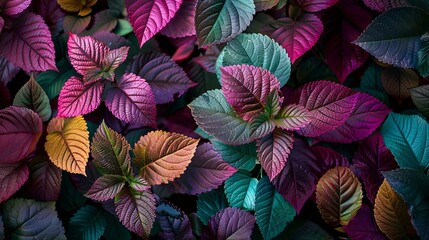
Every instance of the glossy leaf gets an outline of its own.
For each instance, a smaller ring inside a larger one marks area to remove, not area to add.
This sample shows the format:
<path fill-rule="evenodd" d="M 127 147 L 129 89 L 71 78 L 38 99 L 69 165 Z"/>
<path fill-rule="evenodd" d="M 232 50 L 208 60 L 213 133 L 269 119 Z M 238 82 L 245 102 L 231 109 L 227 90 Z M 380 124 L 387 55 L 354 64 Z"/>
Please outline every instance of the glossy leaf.
<path fill-rule="evenodd" d="M 0 173 L 0 189 L 3 189 L 0 193 L 0 203 L 4 202 L 12 196 L 16 192 L 20 189 L 23 184 L 27 181 L 29 174 L 29 169 L 25 163 L 16 162 L 18 163 L 5 164 L 1 164 Z"/>
<path fill-rule="evenodd" d="M 50 160 L 59 168 L 72 173 L 76 173 L 86 175 L 85 169 L 89 156 L 89 134 L 85 120 L 80 116 L 76 117 L 70 118 L 53 118 L 49 123 L 47 129 L 48 134 L 46 138 L 45 149 L 48 154 Z"/>
<path fill-rule="evenodd" d="M 253 169 L 255 165 L 257 160 L 256 147 L 256 143 L 251 143 L 242 145 L 234 146 L 228 145 L 216 140 L 212 140 L 212 143 L 215 149 L 219 152 L 223 159 L 225 161 L 232 166 L 237 169 L 241 169 L 249 171 Z"/>
<path fill-rule="evenodd" d="M 225 196 L 225 194 L 217 189 L 218 190 L 214 190 L 198 195 L 197 204 L 197 214 L 201 221 L 206 225 L 208 222 L 215 214 L 223 209 L 228 207 L 228 202 Z"/>
<path fill-rule="evenodd" d="M 410 97 L 410 89 L 419 86 L 419 77 L 414 71 L 410 69 L 392 68 L 388 68 L 383 70 L 381 74 L 381 81 L 384 88 L 388 94 L 397 97 L 402 98 L 406 98 Z"/>
<path fill-rule="evenodd" d="M 74 239 L 78 240 L 83 239 L 89 240 L 94 239 L 99 239 L 103 234 L 106 228 L 106 221 L 104 217 L 103 212 L 95 207 L 90 205 L 88 205 L 78 210 L 70 220 L 69 224 L 68 239 Z"/>
<path fill-rule="evenodd" d="M 311 113 L 304 107 L 300 105 L 291 104 L 282 108 L 279 112 L 275 117 L 274 121 L 276 126 L 282 129 L 291 131 L 294 130 L 298 130 L 304 127 L 309 124 L 312 120 L 313 117 Z"/>
<path fill-rule="evenodd" d="M 343 226 L 344 230 L 350 238 L 358 240 L 364 240 L 368 239 L 379 240 L 384 240 L 386 239 L 385 235 L 381 232 L 376 223 L 372 209 L 366 205 L 362 205 L 362 206 L 356 215 L 349 223 L 347 226 Z"/>
<path fill-rule="evenodd" d="M 337 3 L 340 0 L 313 0 L 315 1 L 307 0 L 295 0 L 298 6 L 303 9 L 309 12 L 317 12 L 321 10 L 325 9 Z"/>
<path fill-rule="evenodd" d="M 256 139 L 262 138 L 273 132 L 275 130 L 275 126 L 274 122 L 271 118 L 270 120 L 270 115 L 266 112 L 264 112 L 254 117 L 253 118 L 250 123 L 250 132 L 252 137 Z"/>
<path fill-rule="evenodd" d="M 194 18 L 195 20 L 196 4 L 197 0 L 184 0 L 176 14 L 160 32 L 164 35 L 174 38 L 181 38 L 189 36 L 192 36 L 196 34 L 195 25 Z"/>
<path fill-rule="evenodd" d="M 117 193 L 119 193 L 125 185 L 125 178 L 121 176 L 113 175 L 103 175 L 95 181 L 91 188 L 86 194 L 85 196 L 94 200 L 99 201 L 106 201 L 111 199 L 115 197 Z"/>
<path fill-rule="evenodd" d="M 414 88 L 410 89 L 410 91 L 411 97 L 418 110 L 425 116 L 428 117 L 429 115 L 429 85 L 424 85 Z"/>
<path fill-rule="evenodd" d="M 175 206 L 171 204 L 165 202 L 161 202 L 157 207 L 156 211 L 157 213 L 157 221 L 159 222 L 162 232 L 160 235 L 161 239 L 183 239 L 187 240 L 194 239 L 192 232 L 191 222 L 189 220 L 188 216 L 182 211 Z"/>
<path fill-rule="evenodd" d="M 240 208 L 246 210 L 254 210 L 255 208 L 256 190 L 258 182 L 258 179 L 252 177 L 250 173 L 246 171 L 238 171 L 225 181 L 225 193 L 229 203 L 231 207 L 235 207 Z"/>

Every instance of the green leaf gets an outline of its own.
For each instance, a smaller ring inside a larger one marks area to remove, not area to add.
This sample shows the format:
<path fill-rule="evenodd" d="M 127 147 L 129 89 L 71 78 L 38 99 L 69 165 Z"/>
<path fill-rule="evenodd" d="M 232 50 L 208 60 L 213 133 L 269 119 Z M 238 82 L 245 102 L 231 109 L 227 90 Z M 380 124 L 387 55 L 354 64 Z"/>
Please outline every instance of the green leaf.
<path fill-rule="evenodd" d="M 360 87 L 358 90 L 369 94 L 375 97 L 386 104 L 390 103 L 389 102 L 389 97 L 387 93 L 385 91 L 381 81 L 381 75 L 383 68 L 375 64 L 371 64 L 368 68 L 364 73 L 360 81 Z"/>
<path fill-rule="evenodd" d="M 217 189 L 198 195 L 197 204 L 197 214 L 203 223 L 203 224 L 207 225 L 208 222 L 210 218 L 223 209 L 228 207 L 228 202 L 224 193 L 218 189 Z"/>
<path fill-rule="evenodd" d="M 428 239 L 429 237 L 429 230 L 428 225 L 429 227 L 429 200 L 427 197 L 426 201 L 422 202 L 416 206 L 411 209 L 411 216 L 413 224 L 421 240 L 422 239 Z"/>
<path fill-rule="evenodd" d="M 68 239 L 84 240 L 88 240 L 99 239 L 105 231 L 106 227 L 106 221 L 104 217 L 103 212 L 99 209 L 90 205 L 88 205 L 78 210 L 70 220 L 69 224 Z"/>
<path fill-rule="evenodd" d="M 225 193 L 229 203 L 231 207 L 236 207 L 247 210 L 254 210 L 255 208 L 256 186 L 257 188 L 258 181 L 256 178 L 252 178 L 250 172 L 244 171 L 239 171 L 234 174 L 229 178 L 225 182 Z"/>
<path fill-rule="evenodd" d="M 418 63 L 418 51 L 421 46 L 421 41 L 420 37 L 429 30 L 429 15 L 423 11 L 416 8 L 406 7 L 401 8 L 394 8 L 383 13 L 372 22 L 354 43 L 361 47 L 379 60 L 386 63 L 399 67 L 410 68 L 416 68 Z"/>
<path fill-rule="evenodd" d="M 3 204 L 2 210 L 2 214 L 7 235 L 7 239 L 44 239 L 49 240 L 66 239 L 63 226 L 55 210 L 55 202 L 39 202 L 29 199 L 12 199 Z"/>
<path fill-rule="evenodd" d="M 63 210 L 68 211 L 75 211 L 83 207 L 87 199 L 81 193 L 76 190 L 72 183 L 67 174 L 63 174 L 62 177 L 62 181 L 60 193 L 60 197 L 58 203 L 58 207 Z"/>
<path fill-rule="evenodd" d="M 285 49 L 272 39 L 265 35 L 259 34 L 242 34 L 228 43 L 226 47 L 221 52 L 216 63 L 216 72 L 219 82 L 221 74 L 220 67 L 234 65 L 247 64 L 260 67 L 268 70 L 275 75 L 280 82 L 280 87 L 283 87 L 289 79 L 291 69 L 291 65 L 289 57 Z"/>
<path fill-rule="evenodd" d="M 256 221 L 262 234 L 265 239 L 272 239 L 283 231 L 287 224 L 292 221 L 296 214 L 295 210 L 292 205 L 283 198 L 275 189 L 270 182 L 266 176 L 259 181 L 256 192 L 256 202 L 255 209 Z"/>
<path fill-rule="evenodd" d="M 410 88 L 411 97 L 418 110 L 426 117 L 429 117 L 429 85 L 424 85 L 411 89 Z"/>
<path fill-rule="evenodd" d="M 131 25 L 129 21 L 125 19 L 118 19 L 117 25 L 115 31 L 114 31 L 117 35 L 124 36 L 132 32 L 133 30 Z"/>
<path fill-rule="evenodd" d="M 254 142 L 242 145 L 234 146 L 228 145 L 214 139 L 211 140 L 214 147 L 221 155 L 224 160 L 232 166 L 237 169 L 241 169 L 251 171 L 255 166 L 257 160 L 256 143 Z"/>
<path fill-rule="evenodd" d="M 131 235 L 129 231 L 120 223 L 117 217 L 109 213 L 105 212 L 104 213 L 104 214 L 106 222 L 106 226 L 107 226 L 104 232 L 103 237 L 107 240 L 127 240 L 131 239 Z"/>
<path fill-rule="evenodd" d="M 408 168 L 425 171 L 429 168 L 429 129 L 428 124 L 422 117 L 415 115 L 403 115 L 395 113 L 390 113 L 382 126 L 381 132 L 384 139 L 384 143 L 394 156 L 396 161 L 401 168 Z"/>
<path fill-rule="evenodd" d="M 334 238 L 328 234 L 325 230 L 318 225 L 310 221 L 299 220 L 297 219 L 287 226 L 287 228 L 276 238 L 278 239 L 301 240 L 312 240 L 316 239 L 325 240 L 333 240 Z"/>
<path fill-rule="evenodd" d="M 57 62 L 57 67 L 59 71 L 48 70 L 40 73 L 36 78 L 36 80 L 44 90 L 50 100 L 58 96 L 64 84 L 69 78 L 73 76 L 77 76 L 77 73 L 65 57 L 61 61 Z"/>
<path fill-rule="evenodd" d="M 279 92 L 275 90 L 271 92 L 270 92 L 266 100 L 265 107 L 265 112 L 269 114 L 270 117 L 272 117 L 276 116 L 279 112 L 281 108 L 281 106 L 283 102 L 283 97 L 280 97 Z"/>
<path fill-rule="evenodd" d="M 198 39 L 200 46 L 204 46 L 226 42 L 234 38 L 246 29 L 246 28 L 250 23 L 255 13 L 255 6 L 253 0 L 242 0 L 238 1 L 234 0 L 198 0 L 196 5 L 195 26 Z"/>
<path fill-rule="evenodd" d="M 252 136 L 256 139 L 258 139 L 264 137 L 273 132 L 274 129 L 276 125 L 272 119 L 270 119 L 270 115 L 265 112 L 263 112 L 258 115 L 254 116 L 250 123 L 250 130 L 251 136 Z"/>

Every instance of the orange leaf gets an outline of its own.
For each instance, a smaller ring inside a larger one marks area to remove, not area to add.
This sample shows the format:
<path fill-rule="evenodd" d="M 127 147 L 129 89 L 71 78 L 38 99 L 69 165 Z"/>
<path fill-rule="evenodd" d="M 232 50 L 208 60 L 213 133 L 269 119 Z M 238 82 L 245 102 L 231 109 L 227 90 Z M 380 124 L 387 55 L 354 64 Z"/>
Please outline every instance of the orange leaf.
<path fill-rule="evenodd" d="M 180 134 L 161 131 L 153 131 L 142 137 L 136 144 L 134 150 L 136 164 L 140 167 L 140 173 L 150 185 L 155 185 L 168 182 L 181 175 L 189 164 L 196 150 L 199 139 L 194 139 Z"/>
<path fill-rule="evenodd" d="M 45 149 L 51 161 L 58 167 L 71 173 L 78 173 L 86 176 L 85 169 L 89 156 L 89 134 L 86 123 L 82 116 L 78 116 L 71 118 L 53 118 L 48 125 L 47 130 L 48 134 L 46 138 Z"/>

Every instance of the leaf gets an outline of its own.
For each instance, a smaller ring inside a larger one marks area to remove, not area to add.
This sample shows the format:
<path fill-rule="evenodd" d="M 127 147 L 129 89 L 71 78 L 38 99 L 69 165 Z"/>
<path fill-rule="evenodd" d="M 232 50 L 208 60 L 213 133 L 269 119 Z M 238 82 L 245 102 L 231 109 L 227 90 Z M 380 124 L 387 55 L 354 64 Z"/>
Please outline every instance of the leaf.
<path fill-rule="evenodd" d="M 395 157 L 396 161 L 401 168 L 408 168 L 426 171 L 429 167 L 429 142 L 428 123 L 418 115 L 403 115 L 395 113 L 390 113 L 383 125 L 381 131 L 385 144 Z"/>
<path fill-rule="evenodd" d="M 362 199 L 363 195 L 361 185 L 356 177 L 348 167 L 336 167 L 335 168 L 328 170 L 320 179 L 317 185 L 316 194 L 316 198 L 317 206 L 325 222 L 332 226 L 347 225 L 350 221 L 357 213 L 362 203 Z"/>
<path fill-rule="evenodd" d="M 339 166 L 349 167 L 350 166 L 349 161 L 347 158 L 338 152 L 330 148 L 318 145 L 316 146 L 312 146 L 311 149 L 312 154 L 314 155 L 315 159 L 318 159 L 320 168 L 321 168 L 321 173 L 324 173 L 330 169 Z"/>
<path fill-rule="evenodd" d="M 267 112 L 263 112 L 253 118 L 250 123 L 250 133 L 253 139 L 259 139 L 265 137 L 269 134 L 273 132 L 275 130 L 275 126 L 274 122 L 271 118 L 270 120 L 270 116 Z"/>
<path fill-rule="evenodd" d="M 5 232 L 4 225 L 1 215 L 0 216 L 0 238 L 3 238 L 1 239 L 5 238 Z"/>
<path fill-rule="evenodd" d="M 86 36 L 87 35 L 93 36 L 99 32 L 110 32 L 114 30 L 118 25 L 118 19 L 121 15 L 121 12 L 118 11 L 114 9 L 105 9 L 98 12 L 94 15 L 94 23 L 90 30 L 85 32 Z"/>
<path fill-rule="evenodd" d="M 429 115 L 429 85 L 423 85 L 418 87 L 410 89 L 410 91 L 411 97 L 418 110 L 425 116 L 428 117 Z"/>
<path fill-rule="evenodd" d="M 88 239 L 86 240 L 99 239 L 102 235 L 106 228 L 106 221 L 103 215 L 101 210 L 91 205 L 88 205 L 78 210 L 70 220 L 69 224 L 68 239 Z"/>
<path fill-rule="evenodd" d="M 248 143 L 253 140 L 250 135 L 249 123 L 240 118 L 234 111 L 232 107 L 228 103 L 223 93 L 219 90 L 211 90 L 197 98 L 188 105 L 197 124 L 206 132 L 223 142 L 230 145 L 239 145 Z"/>
<path fill-rule="evenodd" d="M 83 17 L 72 15 L 66 15 L 64 18 L 63 23 L 63 27 L 65 32 L 71 32 L 75 34 L 79 34 L 83 32 L 89 25 L 91 20 L 91 16 L 87 16 Z"/>
<path fill-rule="evenodd" d="M 297 5 L 304 10 L 310 12 L 317 12 L 321 10 L 325 9 L 337 3 L 339 0 L 296 0 Z"/>
<path fill-rule="evenodd" d="M 13 79 L 16 75 L 19 72 L 20 68 L 11 63 L 8 59 L 2 56 L 0 56 L 0 81 L 2 81 L 5 85 Z"/>
<path fill-rule="evenodd" d="M 115 203 L 115 211 L 121 223 L 128 229 L 146 240 L 148 238 L 154 222 L 155 220 L 155 204 L 156 204 L 154 195 L 150 191 L 138 192 L 132 192 L 128 190 L 124 190 L 116 202 Z"/>
<path fill-rule="evenodd" d="M 381 73 L 383 69 L 383 68 L 375 64 L 371 64 L 364 73 L 360 81 L 360 87 L 358 90 L 366 93 L 371 95 L 375 97 L 386 104 L 387 106 L 389 103 L 389 97 L 384 88 L 381 82 Z"/>
<path fill-rule="evenodd" d="M 379 60 L 385 63 L 391 64 L 397 67 L 412 68 L 416 68 L 418 61 L 418 51 L 420 48 L 421 43 L 420 36 L 427 31 L 426 27 L 429 23 L 429 16 L 423 11 L 416 8 L 404 7 L 402 8 L 394 8 L 382 14 L 374 20 L 354 43 L 364 49 Z"/>
<path fill-rule="evenodd" d="M 375 0 L 363 0 L 366 6 L 378 12 L 383 12 L 388 10 L 392 8 L 399 7 L 407 6 L 407 0 L 381 0 L 383 1 Z"/>
<path fill-rule="evenodd" d="M 104 214 L 106 222 L 106 226 L 107 226 L 104 232 L 103 237 L 107 240 L 119 240 L 117 239 L 126 240 L 130 240 L 131 238 L 131 234 L 120 222 L 117 216 L 112 214 Z"/>
<path fill-rule="evenodd" d="M 386 239 L 385 235 L 381 232 L 377 225 L 373 215 L 374 215 L 372 209 L 366 205 L 362 205 L 362 206 L 354 218 L 350 221 L 348 225 L 343 227 L 344 230 L 350 238 L 358 240 L 364 240 L 369 239 L 378 240 L 382 240 Z"/>
<path fill-rule="evenodd" d="M 257 187 L 256 194 L 256 198 L 255 213 L 256 221 L 260 229 L 264 239 L 271 239 L 275 237 L 281 233 L 288 223 L 292 221 L 296 214 L 295 210 L 292 205 L 283 198 L 275 189 L 271 184 L 269 178 L 263 177 L 259 182 Z"/>
<path fill-rule="evenodd" d="M 274 7 L 275 6 L 279 3 L 279 0 L 254 0 L 255 8 L 257 12 L 262 11 L 264 11 Z"/>
<path fill-rule="evenodd" d="M 429 202 L 426 200 L 417 205 L 413 208 L 411 210 L 411 216 L 413 225 L 421 239 L 425 239 L 429 236 L 428 227 L 427 229 L 428 223 L 428 219 L 427 217 L 429 213 Z"/>
<path fill-rule="evenodd" d="M 26 9 L 27 9 L 31 2 L 31 0 L 10 0 L 2 3 L 2 14 L 9 16 L 17 15 L 18 14 L 22 12 Z"/>
<path fill-rule="evenodd" d="M 316 15 L 310 14 L 303 14 L 299 19 L 295 20 L 291 18 L 281 18 L 275 22 L 276 30 L 270 36 L 276 41 L 284 48 L 285 48 L 290 58 L 292 63 L 301 56 L 313 47 L 317 42 L 319 38 L 323 31 L 323 26 L 322 22 Z"/>
<path fill-rule="evenodd" d="M 0 149 L 7 149 L 7 151 L 0 151 L 0 162 L 1 164 L 17 162 L 25 157 L 34 150 L 43 130 L 42 122 L 39 116 L 31 110 L 20 107 L 13 106 L 0 110 Z"/>
<path fill-rule="evenodd" d="M 238 114 L 241 117 L 245 120 L 248 121 L 263 111 L 264 109 L 265 102 L 270 92 L 280 89 L 279 82 L 275 76 L 267 70 L 262 68 L 244 64 L 242 65 L 237 65 L 222 67 L 220 68 L 222 73 L 222 91 L 225 96 L 227 101 Z"/>
<path fill-rule="evenodd" d="M 63 174 L 62 176 L 61 185 L 60 197 L 57 203 L 58 208 L 69 212 L 78 210 L 84 206 L 87 200 L 75 187 L 67 174 Z"/>
<path fill-rule="evenodd" d="M 278 235 L 278 238 L 282 239 L 286 239 L 305 240 L 322 239 L 327 240 L 333 240 L 334 238 L 329 235 L 325 230 L 318 225 L 311 221 L 302 221 L 298 219 L 296 219 L 288 225 L 288 227 L 283 232 Z"/>
<path fill-rule="evenodd" d="M 214 147 L 221 155 L 223 160 L 232 166 L 237 169 L 241 169 L 251 171 L 254 167 L 256 163 L 257 159 L 256 149 L 256 145 L 254 142 L 246 144 L 234 146 L 228 145 L 216 140 L 211 140 Z"/>
<path fill-rule="evenodd" d="M 86 176 L 85 169 L 89 156 L 89 134 L 85 120 L 80 116 L 70 118 L 53 118 L 49 123 L 47 127 L 47 132 L 48 134 L 46 138 L 45 149 L 48 154 L 50 160 L 59 168 L 68 172 L 73 173 L 82 174 Z"/>
<path fill-rule="evenodd" d="M 29 199 L 13 199 L 3 204 L 2 213 L 5 229 L 9 229 L 8 237 L 12 239 L 21 239 L 25 238 L 30 239 L 52 239 L 65 240 L 64 229 L 60 220 L 55 210 L 55 202 L 39 202 Z"/>
<path fill-rule="evenodd" d="M 115 197 L 117 193 L 119 193 L 121 190 L 125 185 L 125 179 L 123 176 L 113 175 L 103 175 L 95 181 L 91 188 L 86 194 L 85 196 L 94 200 L 99 201 L 106 201 L 111 199 Z"/>
<path fill-rule="evenodd" d="M 183 2 L 175 15 L 168 23 L 160 32 L 162 34 L 172 38 L 181 38 L 196 35 L 195 24 L 194 18 L 195 19 L 196 6 L 197 0 L 183 0 Z"/>
<path fill-rule="evenodd" d="M 58 3 L 61 7 L 63 9 L 70 12 L 78 12 L 79 17 L 80 16 L 84 16 L 90 14 L 92 10 L 91 9 L 90 7 L 96 4 L 97 1 L 95 0 L 72 1 L 70 0 L 57 0 Z"/>
<path fill-rule="evenodd" d="M 312 120 L 313 117 L 311 113 L 304 107 L 300 105 L 292 104 L 284 107 L 283 107 L 275 117 L 274 121 L 276 126 L 284 130 L 292 131 L 293 130 L 298 130 L 304 127 L 309 124 Z"/>
<path fill-rule="evenodd" d="M 66 81 L 64 85 L 59 94 L 58 103 L 58 116 L 63 117 L 72 117 L 87 114 L 95 110 L 100 105 L 101 101 L 101 96 L 105 85 L 101 82 L 96 82 L 89 84 L 84 83 L 81 78 L 72 76 L 71 78 Z"/>
<path fill-rule="evenodd" d="M 379 189 L 375 200 L 374 215 L 377 224 L 382 232 L 386 234 L 390 239 L 403 239 L 407 238 L 407 233 L 414 232 L 414 228 L 411 224 L 411 220 L 408 211 L 408 207 L 398 194 L 394 192 L 386 180 L 384 180 Z"/>
<path fill-rule="evenodd" d="M 252 234 L 255 222 L 255 217 L 251 214 L 245 211 L 241 210 L 237 208 L 225 208 L 210 219 L 208 223 L 208 228 L 207 232 L 203 235 L 202 239 L 250 239 Z"/>
<path fill-rule="evenodd" d="M 139 43 L 141 48 L 145 42 L 151 38 L 163 28 L 175 15 L 179 8 L 182 3 L 182 0 L 138 0 L 136 1 L 126 0 L 125 3 L 128 14 L 129 19 Z"/>
<path fill-rule="evenodd" d="M 156 211 L 157 213 L 157 220 L 159 223 L 162 230 L 160 234 L 161 239 L 187 239 L 185 240 L 195 239 L 192 233 L 192 229 L 191 224 L 188 217 L 185 213 L 175 206 L 171 204 L 165 202 L 161 202 L 157 207 Z"/>
<path fill-rule="evenodd" d="M 186 170 L 179 178 L 175 180 L 170 184 L 174 186 L 175 192 L 186 194 L 195 195 L 216 188 L 237 171 L 237 170 L 232 167 L 225 162 L 217 151 L 215 151 L 212 145 L 208 143 L 198 146 L 192 159 Z"/>
<path fill-rule="evenodd" d="M 283 87 L 289 79 L 291 68 L 290 60 L 284 48 L 283 48 L 275 41 L 267 36 L 260 34 L 241 34 L 227 44 L 220 54 L 216 63 L 216 71 L 219 81 L 221 74 L 220 67 L 227 66 L 245 64 L 256 66 L 270 71 L 280 82 L 280 87 Z"/>
<path fill-rule="evenodd" d="M 210 218 L 223 209 L 228 207 L 228 202 L 226 198 L 224 193 L 218 189 L 217 190 L 213 190 L 209 192 L 203 193 L 198 195 L 197 204 L 197 214 L 203 223 L 203 224 L 207 225 L 208 222 Z"/>
<path fill-rule="evenodd" d="M 185 170 L 190 163 L 193 156 L 196 150 L 199 139 L 190 138 L 180 134 L 161 131 L 153 131 L 143 136 L 142 136 L 135 146 L 133 151 L 135 155 L 135 159 L 134 160 L 140 169 L 140 175 L 151 185 L 156 185 L 169 182 L 183 174 Z"/>
<path fill-rule="evenodd" d="M 34 71 L 57 70 L 55 63 L 55 50 L 48 27 L 40 16 L 30 13 L 23 14 L 17 19 L 13 21 L 13 27 L 9 28 L 12 30 L 6 30 L 2 31 L 2 36 L 0 40 L 0 44 L 2 47 L 0 50 L 0 54 L 4 56 L 15 65 L 29 72 Z"/>
<path fill-rule="evenodd" d="M 234 38 L 244 31 L 250 23 L 255 13 L 255 6 L 252 0 L 235 1 L 231 0 L 198 0 L 196 5 L 195 26 L 199 44 L 201 46 L 205 46 L 227 42 Z"/>
<path fill-rule="evenodd" d="M 42 121 L 48 121 L 51 116 L 51 108 L 48 97 L 44 91 L 39 84 L 35 81 L 33 76 L 31 76 L 29 81 L 25 84 L 21 88 L 16 94 L 14 100 L 13 105 L 18 106 L 25 107 L 30 109 L 34 111 L 38 114 Z"/>
<path fill-rule="evenodd" d="M 419 86 L 419 77 L 414 71 L 410 69 L 394 68 L 387 68 L 382 71 L 381 76 L 381 81 L 384 88 L 388 94 L 397 97 L 402 98 L 406 98 L 410 97 L 410 89 Z"/>
<path fill-rule="evenodd" d="M 106 106 L 113 114 L 117 118 L 127 123 L 136 124 L 140 124 L 146 126 L 156 126 L 156 106 L 154 94 L 145 79 L 131 73 L 125 73 L 118 82 L 115 88 L 109 91 L 105 100 Z"/>
<path fill-rule="evenodd" d="M 314 117 L 309 124 L 297 131 L 298 133 L 307 137 L 316 137 L 321 135 L 342 125 L 353 112 L 359 95 L 352 90 L 348 88 L 338 84 L 326 81 L 314 81 L 316 82 L 311 82 L 297 89 L 293 97 L 295 103 L 299 104 L 305 107 Z"/>
<path fill-rule="evenodd" d="M 417 54 L 418 60 L 417 68 L 421 76 L 425 77 L 429 76 L 429 43 L 427 39 L 423 40 L 424 37 L 427 36 L 426 34 L 422 36 L 422 44 L 420 49 L 419 49 Z"/>
<path fill-rule="evenodd" d="M 240 208 L 246 210 L 255 210 L 256 189 L 258 183 L 258 179 L 252 177 L 249 171 L 238 171 L 225 181 L 225 193 L 228 200 L 230 206 Z"/>
<path fill-rule="evenodd" d="M 194 85 L 194 84 L 189 78 L 180 66 L 175 63 L 170 57 L 162 53 L 154 53 L 137 54 L 128 66 L 127 71 L 135 74 L 146 80 L 150 86 L 155 96 L 156 104 L 162 104 L 174 101 L 174 99 L 183 95 L 186 91 L 188 89 Z"/>
<path fill-rule="evenodd" d="M 15 162 L 17 163 L 1 164 L 0 173 L 0 189 L 3 189 L 0 193 L 0 204 L 8 199 L 22 187 L 27 180 L 29 175 L 29 170 L 26 164 L 19 162 Z"/>

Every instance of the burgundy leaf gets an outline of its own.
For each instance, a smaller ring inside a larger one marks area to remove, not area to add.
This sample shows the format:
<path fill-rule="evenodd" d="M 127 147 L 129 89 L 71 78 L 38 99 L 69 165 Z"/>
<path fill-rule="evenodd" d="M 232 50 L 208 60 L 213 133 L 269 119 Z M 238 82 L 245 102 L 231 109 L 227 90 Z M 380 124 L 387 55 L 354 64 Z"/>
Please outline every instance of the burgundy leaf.
<path fill-rule="evenodd" d="M 195 27 L 195 22 L 194 22 L 196 6 L 197 0 L 183 0 L 183 2 L 176 14 L 169 22 L 161 31 L 162 34 L 173 38 L 180 38 L 194 35 L 196 34 Z"/>
<path fill-rule="evenodd" d="M 316 15 L 310 14 L 305 14 L 297 20 L 290 18 L 283 18 L 276 21 L 276 25 L 278 24 L 281 26 L 275 32 L 270 35 L 276 41 L 284 48 L 285 48 L 287 53 L 290 58 L 292 63 L 315 45 L 323 31 L 323 25 L 320 19 Z"/>
<path fill-rule="evenodd" d="M 61 91 L 58 100 L 58 116 L 63 117 L 70 117 L 87 114 L 93 111 L 100 105 L 101 101 L 101 95 L 104 88 L 104 84 L 100 82 L 95 82 L 91 84 L 84 85 L 84 84 L 80 78 L 74 76 L 67 80 Z"/>
<path fill-rule="evenodd" d="M 191 161 L 183 175 L 176 179 L 170 184 L 175 187 L 175 192 L 193 195 L 209 191 L 216 188 L 237 171 L 237 170 L 224 161 L 218 152 L 214 150 L 213 146 L 206 142 L 198 147 Z"/>
<path fill-rule="evenodd" d="M 87 197 L 97 201 L 106 201 L 114 198 L 116 194 L 120 192 L 125 185 L 125 179 L 123 176 L 113 175 L 103 175 L 94 182 L 94 183 L 85 195 Z"/>
<path fill-rule="evenodd" d="M 7 108 L 0 110 L 0 149 L 4 149 L 0 153 L 0 164 L 16 162 L 22 159 L 34 150 L 43 130 L 42 122 L 38 114 L 26 108 L 12 106 Z"/>
<path fill-rule="evenodd" d="M 155 98 L 149 84 L 142 78 L 132 73 L 128 73 L 123 75 L 117 84 L 116 88 L 110 90 L 107 95 L 105 102 L 108 109 L 112 112 L 115 117 L 128 123 L 138 123 L 147 126 L 156 126 L 156 107 Z"/>
<path fill-rule="evenodd" d="M 363 205 L 358 212 L 354 218 L 350 221 L 348 225 L 343 227 L 348 236 L 352 239 L 357 240 L 365 240 L 369 239 L 374 240 L 383 240 L 387 238 L 384 235 L 379 229 L 375 221 L 373 212 L 368 205 Z"/>
<path fill-rule="evenodd" d="M 41 16 L 49 27 L 52 33 L 53 32 L 59 32 L 58 27 L 66 14 L 65 13 L 61 8 L 57 2 L 58 1 L 46 0 L 32 0 L 32 11 L 37 14 Z"/>
<path fill-rule="evenodd" d="M 339 2 L 339 0 L 295 0 L 296 4 L 301 8 L 306 11 L 311 12 L 317 12 L 321 10 L 325 9 Z"/>
<path fill-rule="evenodd" d="M 321 166 L 321 172 L 323 173 L 332 168 L 339 166 L 343 166 L 348 167 L 349 165 L 348 159 L 344 156 L 334 150 L 331 149 L 326 147 L 320 146 L 314 146 L 310 149 L 314 155 L 319 162 L 319 166 Z"/>
<path fill-rule="evenodd" d="M 0 56 L 0 81 L 2 81 L 5 85 L 12 80 L 19 71 L 20 69 L 10 62 L 7 58 Z"/>
<path fill-rule="evenodd" d="M 126 0 L 125 2 L 128 15 L 129 19 L 139 43 L 141 47 L 145 42 L 151 38 L 163 28 L 175 15 L 179 8 L 182 3 L 182 0 Z"/>
<path fill-rule="evenodd" d="M 398 166 L 392 154 L 389 149 L 385 146 L 382 135 L 379 132 L 365 139 L 360 145 L 353 159 L 353 163 L 356 168 L 360 170 L 360 175 L 363 180 L 363 182 L 368 198 L 373 204 L 378 190 L 382 183 L 384 178 L 381 172 L 386 171 L 392 170 L 398 168 Z"/>
<path fill-rule="evenodd" d="M 7 107 L 11 105 L 11 97 L 8 89 L 3 82 L 0 81 L 0 109 L 6 108 Z"/>
<path fill-rule="evenodd" d="M 31 1 L 32 0 L 4 0 L 0 3 L 1 13 L 10 16 L 18 14 L 24 11 L 30 5 Z"/>
<path fill-rule="evenodd" d="M 0 40 L 0 54 L 4 56 L 15 65 L 28 72 L 35 71 L 55 70 L 58 71 L 55 65 L 55 51 L 50 32 L 47 25 L 46 25 L 41 16 L 31 13 L 27 13 L 22 15 L 17 19 L 13 21 L 13 26 L 8 30 L 3 30 Z"/>
<path fill-rule="evenodd" d="M 118 23 L 118 19 L 120 16 L 118 11 L 114 9 L 105 9 L 98 12 L 94 15 L 94 24 L 90 30 L 87 34 L 93 35 L 94 34 L 100 32 L 109 32 L 113 31 L 116 27 Z"/>
<path fill-rule="evenodd" d="M 365 5 L 374 10 L 379 12 L 383 12 L 388 10 L 392 8 L 398 7 L 402 7 L 409 6 L 409 3 L 408 5 L 407 0 L 364 0 L 362 1 L 366 4 Z"/>
<path fill-rule="evenodd" d="M 175 52 L 171 58 L 175 61 L 180 61 L 185 59 L 189 57 L 194 51 L 196 44 L 196 40 L 197 42 L 196 36 L 192 36 L 190 37 L 186 37 L 181 39 L 180 39 L 181 44 L 179 44 Z"/>
<path fill-rule="evenodd" d="M 6 164 L 0 164 L 0 204 L 6 200 L 10 197 L 21 188 L 22 185 L 26 182 L 28 178 L 29 172 L 27 165 L 24 163 L 16 162 L 18 163 Z"/>

